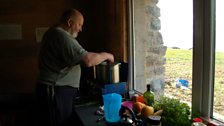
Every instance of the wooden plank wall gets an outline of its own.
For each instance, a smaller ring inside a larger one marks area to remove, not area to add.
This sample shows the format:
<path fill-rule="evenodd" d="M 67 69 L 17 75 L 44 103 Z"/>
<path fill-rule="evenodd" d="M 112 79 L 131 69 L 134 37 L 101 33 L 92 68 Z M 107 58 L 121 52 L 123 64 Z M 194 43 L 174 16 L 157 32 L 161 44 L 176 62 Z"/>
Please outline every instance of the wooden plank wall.
<path fill-rule="evenodd" d="M 0 93 L 33 93 L 35 88 L 35 84 L 38 71 L 37 68 L 37 60 L 39 45 L 36 41 L 35 34 L 35 29 L 38 27 L 48 27 L 53 25 L 57 23 L 60 16 L 62 12 L 66 9 L 73 7 L 78 8 L 84 14 L 85 18 L 85 22 L 83 30 L 78 39 L 83 47 L 90 51 L 106 51 L 110 52 L 114 54 L 117 61 L 124 61 L 127 59 L 126 44 L 127 46 L 126 33 L 126 7 L 126 0 L 18 0 L 1 0 L 0 5 L 0 25 L 9 25 L 14 24 L 22 26 L 22 40 L 0 40 Z"/>
<path fill-rule="evenodd" d="M 0 25 L 12 25 L 14 24 L 22 26 L 22 40 L 1 40 L 0 43 L 0 93 L 18 93 L 22 92 L 23 93 L 32 93 L 34 90 L 37 73 L 37 60 L 38 48 L 39 44 L 35 41 L 35 29 L 38 27 L 47 27 L 53 24 L 57 23 L 59 17 L 62 11 L 70 7 L 74 4 L 72 0 L 22 0 L 1 0 L 0 5 Z"/>

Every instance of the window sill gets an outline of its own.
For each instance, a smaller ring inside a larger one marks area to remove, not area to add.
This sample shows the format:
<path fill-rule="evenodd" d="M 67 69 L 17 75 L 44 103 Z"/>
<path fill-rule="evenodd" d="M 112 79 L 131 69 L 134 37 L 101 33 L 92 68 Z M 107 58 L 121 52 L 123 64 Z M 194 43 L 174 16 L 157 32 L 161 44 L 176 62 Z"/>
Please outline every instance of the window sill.
<path fill-rule="evenodd" d="M 208 126 L 224 126 L 224 123 L 221 122 L 214 119 L 205 118 L 203 117 L 199 117 L 204 121 L 202 122 Z"/>

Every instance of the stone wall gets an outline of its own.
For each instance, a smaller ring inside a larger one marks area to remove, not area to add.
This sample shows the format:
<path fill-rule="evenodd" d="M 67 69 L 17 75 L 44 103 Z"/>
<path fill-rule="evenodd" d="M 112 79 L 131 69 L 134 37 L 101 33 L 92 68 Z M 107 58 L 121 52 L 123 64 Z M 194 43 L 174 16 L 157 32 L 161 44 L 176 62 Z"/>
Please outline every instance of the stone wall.
<path fill-rule="evenodd" d="M 159 17 L 160 17 L 160 8 L 157 6 L 158 0 L 134 0 L 134 16 L 135 44 L 135 72 L 136 82 L 135 82 L 137 86 L 135 88 L 143 93 L 146 89 L 146 84 L 151 84 L 152 90 L 153 91 L 160 94 L 163 94 L 163 91 L 165 83 L 164 79 L 165 69 L 164 65 L 166 61 L 165 56 L 164 58 L 166 51 L 166 46 L 163 45 L 163 40 L 161 32 L 160 34 L 161 25 Z"/>

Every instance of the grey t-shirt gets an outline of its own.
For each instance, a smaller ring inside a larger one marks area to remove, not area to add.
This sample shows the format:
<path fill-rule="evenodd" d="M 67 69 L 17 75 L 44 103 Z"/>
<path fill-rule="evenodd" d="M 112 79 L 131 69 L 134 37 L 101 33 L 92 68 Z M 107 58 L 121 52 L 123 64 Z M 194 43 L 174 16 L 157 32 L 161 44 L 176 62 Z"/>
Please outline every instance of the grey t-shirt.
<path fill-rule="evenodd" d="M 80 78 L 81 74 L 80 62 L 82 57 L 87 54 L 87 51 L 84 49 L 82 47 L 75 38 L 74 38 L 66 31 L 59 27 L 53 27 L 48 30 L 43 37 L 40 51 L 39 60 L 39 74 L 38 81 L 41 83 L 49 85 L 53 85 L 62 86 L 66 85 L 74 87 L 79 87 Z"/>

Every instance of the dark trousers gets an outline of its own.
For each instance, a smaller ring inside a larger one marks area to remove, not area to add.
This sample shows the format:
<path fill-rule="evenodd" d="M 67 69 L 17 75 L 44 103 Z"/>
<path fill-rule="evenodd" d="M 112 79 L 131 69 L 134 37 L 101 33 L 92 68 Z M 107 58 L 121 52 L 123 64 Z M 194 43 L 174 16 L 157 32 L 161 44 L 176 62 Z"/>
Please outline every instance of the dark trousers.
<path fill-rule="evenodd" d="M 78 90 L 79 89 L 68 86 L 50 86 L 42 84 L 38 84 L 36 90 L 38 105 L 38 125 L 41 126 L 47 125 L 50 126 L 74 126 L 74 125 L 78 126 L 82 126 L 81 122 L 79 120 L 75 111 L 74 104 L 76 95 L 77 95 Z"/>

